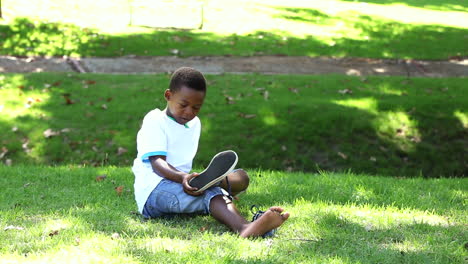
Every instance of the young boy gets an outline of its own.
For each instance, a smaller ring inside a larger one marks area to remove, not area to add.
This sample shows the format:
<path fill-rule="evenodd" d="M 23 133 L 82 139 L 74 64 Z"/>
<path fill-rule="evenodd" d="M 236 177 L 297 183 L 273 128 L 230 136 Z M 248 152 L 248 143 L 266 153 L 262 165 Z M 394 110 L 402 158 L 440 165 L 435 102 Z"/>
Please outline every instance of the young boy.
<path fill-rule="evenodd" d="M 223 192 L 221 188 L 227 188 L 225 179 L 219 187 L 211 187 L 202 192 L 196 192 L 197 189 L 189 185 L 191 179 L 198 176 L 198 173 L 190 173 L 193 159 L 197 151 L 201 125 L 200 121 L 197 115 L 203 104 L 206 93 L 206 82 L 204 76 L 197 70 L 183 66 L 174 72 L 171 79 L 169 88 L 165 91 L 164 96 L 167 102 L 167 106 L 164 110 L 154 109 L 145 116 L 142 126 L 137 135 L 137 145 L 138 155 L 134 162 L 132 169 L 135 175 L 135 197 L 140 213 L 147 218 L 155 218 L 173 214 L 200 213 L 209 214 L 242 237 L 255 237 L 260 236 L 280 226 L 290 216 L 279 207 L 272 207 L 254 221 L 250 222 L 243 218 L 232 202 Z M 232 186 L 231 190 L 234 195 L 246 189 L 248 185 L 248 177 L 244 170 L 237 170 L 230 173 L 227 177 Z"/>

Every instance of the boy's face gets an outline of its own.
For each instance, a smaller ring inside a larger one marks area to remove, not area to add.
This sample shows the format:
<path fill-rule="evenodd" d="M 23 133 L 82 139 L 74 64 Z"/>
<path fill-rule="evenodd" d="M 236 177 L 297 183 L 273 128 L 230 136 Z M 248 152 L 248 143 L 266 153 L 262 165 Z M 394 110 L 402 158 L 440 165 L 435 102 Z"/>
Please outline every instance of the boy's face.
<path fill-rule="evenodd" d="M 173 92 L 172 93 L 169 89 L 165 91 L 165 97 L 168 104 L 167 109 L 168 115 L 174 118 L 176 122 L 183 125 L 193 119 L 197 115 L 201 108 L 203 104 L 205 96 L 205 92 L 196 90 L 183 86 L 177 91 Z"/>

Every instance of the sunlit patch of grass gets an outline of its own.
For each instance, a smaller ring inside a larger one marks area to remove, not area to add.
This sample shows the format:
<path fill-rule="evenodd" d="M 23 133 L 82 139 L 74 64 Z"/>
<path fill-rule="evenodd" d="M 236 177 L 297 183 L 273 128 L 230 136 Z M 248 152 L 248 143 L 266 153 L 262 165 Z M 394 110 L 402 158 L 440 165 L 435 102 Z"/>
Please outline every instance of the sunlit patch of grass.
<path fill-rule="evenodd" d="M 464 128 L 468 128 L 468 115 L 465 113 L 461 111 L 458 111 L 458 110 L 454 112 L 454 116 L 459 119 Z"/>
<path fill-rule="evenodd" d="M 263 55 L 321 56 L 391 58 L 447 59 L 452 56 L 462 56 L 467 53 L 464 36 L 468 27 L 467 7 L 439 10 L 412 7 L 399 3 L 395 4 L 365 3 L 353 1 L 268 1 L 264 0 L 248 1 L 205 1 L 203 29 L 199 30 L 183 31 L 128 26 L 130 19 L 128 1 L 120 0 L 105 4 L 101 1 L 61 1 L 53 0 L 34 3 L 23 0 L 4 3 L 8 23 L 0 26 L 0 32 L 4 38 L 0 42 L 2 54 L 19 55 L 119 56 L 132 55 L 150 56 L 171 55 L 186 56 L 213 55 L 231 55 L 240 56 Z M 14 17 L 27 17 L 31 20 L 21 19 L 14 21 Z"/>
<path fill-rule="evenodd" d="M 416 263 L 462 263 L 466 254 L 463 247 L 466 242 L 466 224 L 465 205 L 457 199 L 449 199 L 455 195 L 461 197 L 467 194 L 467 179 L 457 178 L 448 179 L 396 178 L 363 175 L 326 173 L 316 174 L 261 170 L 247 170 L 251 178 L 250 189 L 235 202 L 243 215 L 251 219 L 250 207 L 253 203 L 264 209 L 273 205 L 281 205 L 291 213 L 291 218 L 279 229 L 276 238 L 249 240 L 239 238 L 209 216 L 179 217 L 146 221 L 134 212 L 136 208 L 132 189 L 119 196 L 113 188 L 117 185 L 132 187 L 133 177 L 129 168 L 105 167 L 92 168 L 73 166 L 46 167 L 40 166 L 0 166 L 0 183 L 4 187 L 0 195 L 0 259 L 16 263 L 74 263 L 78 260 L 85 262 L 133 263 L 178 262 L 228 263 L 237 262 L 291 262 L 394 263 L 403 260 Z M 95 177 L 102 173 L 108 174 L 105 180 L 96 183 Z M 365 195 L 366 199 L 359 198 L 355 194 Z M 3 230 L 10 225 L 17 228 Z"/>
<path fill-rule="evenodd" d="M 464 79 L 409 79 L 397 77 L 380 77 L 362 78 L 336 75 L 326 76 L 279 75 L 206 75 L 211 84 L 200 117 L 202 121 L 202 131 L 199 152 L 194 163 L 202 166 L 208 163 L 215 152 L 232 148 L 244 157 L 239 166 L 291 170 L 316 171 L 320 169 L 343 171 L 350 170 L 375 174 L 415 176 L 421 173 L 426 176 L 464 175 L 463 147 L 465 128 L 455 113 L 464 113 Z M 12 74 L 4 75 L 0 91 L 2 109 L 0 117 L 0 153 L 7 151 L 3 156 L 2 163 L 9 159 L 14 163 L 49 164 L 61 163 L 100 166 L 104 164 L 129 165 L 136 156 L 135 138 L 143 117 L 151 108 L 164 108 L 166 103 L 162 94 L 168 83 L 168 75 L 120 76 L 112 75 L 42 73 L 38 74 Z M 24 106 L 29 98 L 41 98 L 40 102 L 34 101 L 28 109 Z M 44 132 L 48 129 L 59 133 L 46 139 Z M 73 102 L 67 105 L 66 93 Z M 232 96 L 232 103 L 226 100 L 226 96 Z"/>
<path fill-rule="evenodd" d="M 350 99 L 333 101 L 334 103 L 345 106 L 349 107 L 353 107 L 364 110 L 368 112 L 373 114 L 377 114 L 378 113 L 377 102 L 375 98 L 370 97 L 370 98 Z"/>
<path fill-rule="evenodd" d="M 410 119 L 409 115 L 405 112 L 401 111 L 394 111 L 381 114 L 380 115 L 375 122 L 377 133 L 386 139 L 394 143 L 402 150 L 409 152 L 414 151 L 416 144 L 421 141 L 421 135 L 418 129 L 418 125 L 417 121 Z"/>

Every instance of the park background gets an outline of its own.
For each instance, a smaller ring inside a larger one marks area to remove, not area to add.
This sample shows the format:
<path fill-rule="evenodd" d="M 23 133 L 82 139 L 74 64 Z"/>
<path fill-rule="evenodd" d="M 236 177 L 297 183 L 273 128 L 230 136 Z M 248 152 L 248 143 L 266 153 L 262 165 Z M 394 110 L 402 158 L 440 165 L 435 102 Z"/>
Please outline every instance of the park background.
<path fill-rule="evenodd" d="M 165 108 L 162 92 L 167 86 L 169 73 L 139 74 L 104 74 L 69 72 L 3 73 L 0 66 L 0 168 L 3 191 L 0 195 L 0 259 L 10 262 L 63 262 L 66 255 L 87 262 L 137 263 L 168 262 L 238 262 L 423 263 L 462 263 L 466 261 L 468 244 L 466 208 L 467 199 L 466 160 L 468 117 L 465 77 L 353 76 L 342 74 L 289 74 L 235 73 L 207 74 L 208 95 L 200 116 L 203 125 L 199 151 L 194 163 L 201 170 L 218 150 L 233 149 L 240 155 L 239 164 L 251 174 L 251 188 L 237 203 L 244 216 L 250 216 L 249 205 L 256 204 L 266 208 L 273 204 L 283 206 L 294 215 L 272 240 L 241 240 L 207 216 L 144 221 L 135 212 L 130 166 L 136 154 L 135 137 L 144 115 L 154 107 Z M 134 58 L 151 56 L 208 57 L 284 56 L 330 57 L 340 59 L 411 61 L 446 61 L 466 65 L 468 26 L 468 1 L 260 1 L 70 1 L 3 1 L 0 28 L 0 55 L 33 61 L 42 58 Z"/>

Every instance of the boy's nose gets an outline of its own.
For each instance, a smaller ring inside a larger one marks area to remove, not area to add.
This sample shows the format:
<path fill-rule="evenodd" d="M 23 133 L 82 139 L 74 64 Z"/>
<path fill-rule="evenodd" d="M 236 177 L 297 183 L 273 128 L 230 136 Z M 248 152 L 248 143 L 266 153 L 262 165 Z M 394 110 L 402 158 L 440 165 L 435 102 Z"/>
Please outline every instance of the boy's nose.
<path fill-rule="evenodd" d="M 193 108 L 192 110 L 189 106 L 188 108 L 185 109 L 184 114 L 185 117 L 192 117 L 194 114 Z"/>

